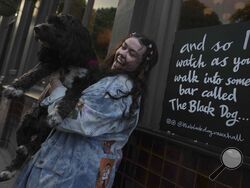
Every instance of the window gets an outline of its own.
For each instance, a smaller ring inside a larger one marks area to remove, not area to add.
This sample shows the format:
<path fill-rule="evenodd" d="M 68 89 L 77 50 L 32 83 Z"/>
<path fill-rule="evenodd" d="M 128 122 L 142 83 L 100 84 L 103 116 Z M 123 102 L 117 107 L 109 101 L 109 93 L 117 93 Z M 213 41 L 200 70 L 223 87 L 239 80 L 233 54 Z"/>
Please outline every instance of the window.
<path fill-rule="evenodd" d="M 250 20 L 250 0 L 229 0 L 231 1 L 225 0 L 183 0 L 179 25 L 179 29 L 185 29 L 208 26 L 224 24 L 246 21 Z"/>
<path fill-rule="evenodd" d="M 108 48 L 112 33 L 112 29 L 116 11 L 116 9 L 118 5 L 118 0 L 95 0 L 91 19 L 90 20 L 89 25 L 88 27 L 92 35 L 95 50 L 96 50 L 97 55 L 100 60 L 104 59 L 106 56 Z"/>

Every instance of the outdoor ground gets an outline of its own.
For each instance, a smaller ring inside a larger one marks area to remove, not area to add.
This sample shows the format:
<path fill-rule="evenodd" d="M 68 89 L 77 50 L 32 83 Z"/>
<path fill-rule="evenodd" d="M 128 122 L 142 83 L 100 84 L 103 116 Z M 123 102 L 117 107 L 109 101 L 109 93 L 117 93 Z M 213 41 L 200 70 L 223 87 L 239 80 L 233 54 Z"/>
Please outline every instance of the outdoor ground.
<path fill-rule="evenodd" d="M 11 159 L 11 157 L 8 151 L 4 149 L 0 148 L 0 170 L 3 170 L 4 169 L 6 164 L 10 164 L 9 163 Z M 10 180 L 5 182 L 0 182 L 0 188 L 12 188 L 12 186 L 15 180 L 15 178 L 14 178 Z"/>

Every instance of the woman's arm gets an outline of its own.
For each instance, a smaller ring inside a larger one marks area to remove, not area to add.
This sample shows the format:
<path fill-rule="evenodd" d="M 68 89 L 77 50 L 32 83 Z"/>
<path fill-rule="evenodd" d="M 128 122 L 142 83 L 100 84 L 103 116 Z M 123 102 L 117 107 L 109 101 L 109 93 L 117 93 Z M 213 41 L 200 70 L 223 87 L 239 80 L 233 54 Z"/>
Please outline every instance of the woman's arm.
<path fill-rule="evenodd" d="M 112 80 L 107 79 L 106 82 L 101 81 L 101 85 L 100 83 L 94 84 L 92 88 L 89 88 L 81 98 L 81 101 L 75 109 L 75 111 L 70 114 L 70 117 L 65 118 L 62 123 L 57 126 L 58 130 L 77 133 L 87 136 L 96 136 L 101 135 L 107 133 L 115 132 L 120 130 L 121 126 L 119 126 L 124 119 L 124 115 L 128 115 L 130 106 L 132 102 L 131 96 L 123 97 L 125 98 L 115 99 L 111 98 L 107 93 L 108 92 L 113 95 L 122 95 L 122 94 L 130 91 L 132 86 L 131 82 L 125 77 L 116 77 Z M 103 84 L 108 87 L 102 87 Z"/>

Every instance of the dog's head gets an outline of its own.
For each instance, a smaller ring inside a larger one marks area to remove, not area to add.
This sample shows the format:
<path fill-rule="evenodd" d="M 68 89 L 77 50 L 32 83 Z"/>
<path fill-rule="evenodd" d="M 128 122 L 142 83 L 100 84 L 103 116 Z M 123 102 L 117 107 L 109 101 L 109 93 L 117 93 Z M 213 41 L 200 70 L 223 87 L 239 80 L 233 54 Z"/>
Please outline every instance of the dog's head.
<path fill-rule="evenodd" d="M 83 27 L 80 21 L 76 18 L 70 15 L 59 15 L 55 16 L 50 16 L 46 23 L 39 24 L 34 27 L 35 39 L 40 41 L 43 47 L 57 51 L 61 60 L 62 65 L 70 65 L 77 66 L 86 67 L 86 63 L 90 60 L 95 59 L 95 53 L 92 47 L 91 38 L 89 33 L 87 29 Z"/>

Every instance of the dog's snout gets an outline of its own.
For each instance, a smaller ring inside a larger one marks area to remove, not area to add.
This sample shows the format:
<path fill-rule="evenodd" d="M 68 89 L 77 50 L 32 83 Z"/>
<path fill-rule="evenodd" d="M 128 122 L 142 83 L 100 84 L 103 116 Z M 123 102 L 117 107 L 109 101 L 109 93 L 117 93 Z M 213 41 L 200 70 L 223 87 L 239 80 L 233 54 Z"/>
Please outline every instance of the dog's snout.
<path fill-rule="evenodd" d="M 39 26 L 35 26 L 34 29 L 34 30 L 37 34 L 40 30 Z"/>
<path fill-rule="evenodd" d="M 44 23 L 43 24 L 39 24 L 34 27 L 34 30 L 36 33 L 48 30 L 49 29 L 49 25 Z"/>

